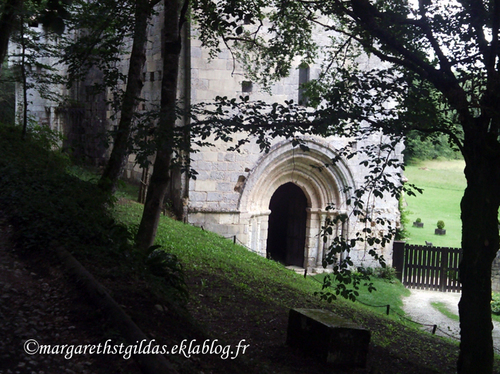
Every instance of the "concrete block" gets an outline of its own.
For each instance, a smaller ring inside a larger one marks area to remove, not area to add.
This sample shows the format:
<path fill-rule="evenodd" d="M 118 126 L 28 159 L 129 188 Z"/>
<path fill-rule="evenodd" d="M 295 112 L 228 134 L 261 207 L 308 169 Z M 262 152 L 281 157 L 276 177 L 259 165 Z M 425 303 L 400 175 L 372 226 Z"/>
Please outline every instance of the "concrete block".
<path fill-rule="evenodd" d="M 291 309 L 289 315 L 289 319 L 286 344 L 291 347 L 298 348 L 309 354 L 316 356 L 324 362 L 343 367 L 365 367 L 366 365 L 368 351 L 371 334 L 369 330 L 362 328 L 347 320 L 339 317 L 327 310 L 315 309 Z"/>
<path fill-rule="evenodd" d="M 237 162 L 229 162 L 227 165 L 227 170 L 230 171 L 243 171 L 244 169 L 244 164 Z"/>
<path fill-rule="evenodd" d="M 210 172 L 210 179 L 214 180 L 221 181 L 225 180 L 225 173 L 221 171 L 214 171 Z"/>
<path fill-rule="evenodd" d="M 205 151 L 201 154 L 203 155 L 203 160 L 209 162 L 217 162 L 218 154 L 219 153 L 209 151 Z"/>
<path fill-rule="evenodd" d="M 208 192 L 207 195 L 207 201 L 214 202 L 218 202 L 222 200 L 223 198 L 223 194 L 219 192 Z"/>
<path fill-rule="evenodd" d="M 192 204 L 195 202 L 203 202 L 207 200 L 207 193 L 205 192 L 190 192 L 190 197 Z"/>
<path fill-rule="evenodd" d="M 195 184 L 195 190 L 198 191 L 204 191 L 206 192 L 217 191 L 218 187 L 218 185 L 217 181 L 207 180 L 196 180 L 194 184 Z"/>
<path fill-rule="evenodd" d="M 216 191 L 227 192 L 234 192 L 234 190 L 230 183 L 226 183 L 222 182 L 223 183 L 217 183 L 217 186 Z"/>

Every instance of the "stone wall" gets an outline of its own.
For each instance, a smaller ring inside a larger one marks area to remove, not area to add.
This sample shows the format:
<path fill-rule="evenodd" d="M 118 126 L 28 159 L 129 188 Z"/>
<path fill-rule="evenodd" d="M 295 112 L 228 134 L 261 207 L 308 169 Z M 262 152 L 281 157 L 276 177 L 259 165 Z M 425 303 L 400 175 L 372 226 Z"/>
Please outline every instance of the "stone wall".
<path fill-rule="evenodd" d="M 196 180 L 189 183 L 189 222 L 225 236 L 236 236 L 239 241 L 257 253 L 266 256 L 269 216 L 269 203 L 275 191 L 289 181 L 300 187 L 308 199 L 306 239 L 303 267 L 320 270 L 324 254 L 324 245 L 320 237 L 320 228 L 328 214 L 325 209 L 327 204 L 334 203 L 337 208 L 336 214 L 350 212 L 346 202 L 348 196 L 342 192 L 345 188 L 360 186 L 363 182 L 366 171 L 359 164 L 361 160 L 356 157 L 320 172 L 311 166 L 325 166 L 336 154 L 336 150 L 346 145 L 348 139 L 307 137 L 307 142 L 312 151 L 304 152 L 283 139 L 274 139 L 271 151 L 263 155 L 255 142 L 246 145 L 240 153 L 227 151 L 229 145 L 222 142 L 213 142 L 213 147 L 203 149 L 192 155 L 192 166 L 199 173 Z M 299 95 L 299 59 L 295 64 L 289 77 L 272 86 L 270 94 L 260 90 L 258 84 L 252 81 L 252 92 L 243 92 L 247 78 L 239 66 L 235 66 L 230 53 L 225 50 L 209 62 L 208 51 L 202 48 L 194 30 L 191 42 L 191 99 L 193 103 L 213 100 L 215 96 L 236 97 L 247 94 L 251 100 L 262 100 L 268 102 L 283 102 L 291 99 L 297 102 Z M 376 212 L 394 222 L 399 221 L 399 213 L 395 199 L 386 198 L 377 200 Z M 359 248 L 352 256 L 357 264 L 374 265 L 367 248 Z M 362 228 L 354 219 L 343 230 L 345 235 L 349 235 Z M 310 79 L 316 78 L 321 70 L 313 64 L 310 68 Z M 367 141 L 380 142 L 381 137 L 374 137 Z M 371 62 L 366 58 L 364 62 L 368 67 Z M 390 253 L 385 253 L 386 258 L 391 259 Z"/>

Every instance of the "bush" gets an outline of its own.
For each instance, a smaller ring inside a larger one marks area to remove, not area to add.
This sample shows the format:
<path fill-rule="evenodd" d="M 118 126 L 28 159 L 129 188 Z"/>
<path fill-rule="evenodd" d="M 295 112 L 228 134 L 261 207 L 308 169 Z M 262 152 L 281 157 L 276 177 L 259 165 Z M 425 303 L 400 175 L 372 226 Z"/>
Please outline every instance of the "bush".
<path fill-rule="evenodd" d="M 381 267 L 375 269 L 375 275 L 380 278 L 392 281 L 396 279 L 396 269 L 392 267 Z"/>
<path fill-rule="evenodd" d="M 445 224 L 443 220 L 439 220 L 437 223 L 437 228 L 441 230 L 445 227 Z"/>
<path fill-rule="evenodd" d="M 491 309 L 493 314 L 500 315 L 500 294 L 498 293 L 492 293 Z"/>
<path fill-rule="evenodd" d="M 443 159 L 461 159 L 462 157 L 460 153 L 454 146 L 450 145 L 449 139 L 446 135 L 428 134 L 421 133 L 415 130 L 409 132 L 405 142 L 405 148 L 403 152 L 404 158 L 406 163 L 418 160 Z"/>
<path fill-rule="evenodd" d="M 177 256 L 164 250 L 159 246 L 153 246 L 148 249 L 148 254 L 145 260 L 146 265 L 152 274 L 163 279 L 167 286 L 171 294 L 171 299 L 177 299 L 182 306 L 188 301 L 188 289 L 184 277 L 184 273 L 182 265 Z"/>
<path fill-rule="evenodd" d="M 415 222 L 420 223 L 422 222 L 421 218 L 417 218 Z"/>

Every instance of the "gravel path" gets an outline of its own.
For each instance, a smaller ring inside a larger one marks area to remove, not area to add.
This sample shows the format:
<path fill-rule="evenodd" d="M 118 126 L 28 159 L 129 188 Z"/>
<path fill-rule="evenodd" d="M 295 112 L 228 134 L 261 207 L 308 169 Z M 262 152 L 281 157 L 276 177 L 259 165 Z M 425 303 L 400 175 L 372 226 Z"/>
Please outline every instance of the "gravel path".
<path fill-rule="evenodd" d="M 446 316 L 431 306 L 431 302 L 440 302 L 444 303 L 449 311 L 458 316 L 458 303 L 460 299 L 460 293 L 452 292 L 442 292 L 423 290 L 411 289 L 411 295 L 403 299 L 404 304 L 403 309 L 412 320 L 425 325 L 437 325 L 436 334 L 442 336 L 453 337 L 458 340 L 460 339 L 460 333 L 459 322 Z M 493 337 L 495 349 L 500 350 L 500 323 L 494 321 Z M 432 326 L 422 326 L 423 330 L 432 331 Z"/>

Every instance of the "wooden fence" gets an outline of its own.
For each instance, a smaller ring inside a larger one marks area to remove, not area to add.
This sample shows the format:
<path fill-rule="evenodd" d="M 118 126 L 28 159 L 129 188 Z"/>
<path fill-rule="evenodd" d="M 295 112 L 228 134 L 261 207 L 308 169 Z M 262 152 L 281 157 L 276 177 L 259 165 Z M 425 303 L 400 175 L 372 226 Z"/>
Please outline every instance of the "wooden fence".
<path fill-rule="evenodd" d="M 461 257 L 461 249 L 457 248 L 451 248 L 428 246 L 409 245 L 402 242 L 395 242 L 393 250 L 393 265 L 396 269 L 399 278 L 406 287 L 410 288 L 457 292 L 461 290 L 458 274 Z"/>

